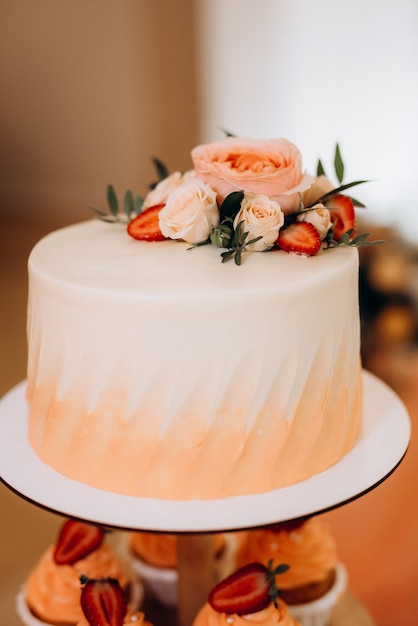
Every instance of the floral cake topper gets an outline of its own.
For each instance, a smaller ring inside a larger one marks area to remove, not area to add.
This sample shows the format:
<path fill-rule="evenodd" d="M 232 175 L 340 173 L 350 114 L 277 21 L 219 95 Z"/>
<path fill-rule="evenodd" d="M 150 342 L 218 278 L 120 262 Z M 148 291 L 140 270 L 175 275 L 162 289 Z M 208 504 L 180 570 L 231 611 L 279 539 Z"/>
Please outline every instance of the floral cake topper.
<path fill-rule="evenodd" d="M 343 184 L 344 166 L 338 143 L 334 154 L 334 167 L 338 185 L 334 186 L 326 175 L 320 159 L 315 177 L 303 171 L 301 154 L 294 144 L 283 138 L 262 140 L 237 138 L 230 135 L 223 140 L 195 147 L 191 153 L 193 168 L 185 173 L 175 172 L 170 175 L 160 160 L 154 159 L 159 178 L 144 198 L 135 195 L 129 190 L 125 194 L 123 211 L 119 212 L 119 204 L 113 187 L 109 185 L 107 190 L 108 212 L 92 207 L 100 219 L 111 222 L 126 221 L 128 234 L 136 239 L 145 241 L 182 240 L 194 247 L 209 244 L 220 247 L 222 262 L 234 258 L 236 264 L 241 265 L 243 253 L 247 251 L 262 252 L 279 250 L 305 256 L 315 255 L 322 248 L 329 248 L 341 245 L 361 246 L 376 243 L 368 241 L 368 233 L 356 235 L 355 206 L 365 206 L 345 193 L 348 189 L 368 181 L 360 180 Z"/>

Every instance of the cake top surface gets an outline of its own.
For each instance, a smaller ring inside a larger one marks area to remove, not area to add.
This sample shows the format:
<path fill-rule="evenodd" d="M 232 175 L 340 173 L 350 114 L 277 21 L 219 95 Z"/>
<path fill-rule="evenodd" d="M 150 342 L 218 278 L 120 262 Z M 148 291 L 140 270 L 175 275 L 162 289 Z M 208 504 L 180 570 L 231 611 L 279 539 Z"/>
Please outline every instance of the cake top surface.
<path fill-rule="evenodd" d="M 45 277 L 68 288 L 72 286 L 92 290 L 111 290 L 120 295 L 124 293 L 157 299 L 172 295 L 174 298 L 208 296 L 222 292 L 231 294 L 248 292 L 254 295 L 259 291 L 281 288 L 298 289 L 340 271 L 342 267 L 358 263 L 358 254 L 355 248 L 346 246 L 333 250 L 323 250 L 312 258 L 288 253 L 278 250 L 269 254 L 247 254 L 241 266 L 231 263 L 221 263 L 218 249 L 212 245 L 193 248 L 187 242 L 169 241 L 158 241 L 154 242 L 136 241 L 126 235 L 126 225 L 120 224 L 111 225 L 93 219 L 85 222 L 60 229 L 44 237 L 32 250 L 29 260 L 29 269 L 41 278 Z"/>

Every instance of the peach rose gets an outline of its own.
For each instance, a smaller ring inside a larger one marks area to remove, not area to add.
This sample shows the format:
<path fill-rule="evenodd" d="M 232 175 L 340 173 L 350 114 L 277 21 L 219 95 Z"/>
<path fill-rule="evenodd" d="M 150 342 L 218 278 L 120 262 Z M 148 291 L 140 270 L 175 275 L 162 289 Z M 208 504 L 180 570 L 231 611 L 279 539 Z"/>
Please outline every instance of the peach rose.
<path fill-rule="evenodd" d="M 244 197 L 241 203 L 240 209 L 234 220 L 235 230 L 240 222 L 244 221 L 244 232 L 248 232 L 247 241 L 261 236 L 262 238 L 255 242 L 247 246 L 247 250 L 260 251 L 264 251 L 272 247 L 277 239 L 279 231 L 284 222 L 284 215 L 278 203 L 263 195 L 259 195 L 255 196 L 248 193 L 244 193 Z"/>
<path fill-rule="evenodd" d="M 315 205 L 310 209 L 304 211 L 297 216 L 297 221 L 303 221 L 308 222 L 314 225 L 318 232 L 320 236 L 321 240 L 323 240 L 330 229 L 331 225 L 330 211 L 321 203 Z"/>
<path fill-rule="evenodd" d="M 161 231 L 165 237 L 173 239 L 181 239 L 189 243 L 194 244 L 207 240 L 213 227 L 219 223 L 219 211 L 216 201 L 216 192 L 201 180 L 196 178 L 190 178 L 168 196 L 166 204 L 159 214 L 159 223 Z"/>
<path fill-rule="evenodd" d="M 285 139 L 255 140 L 229 137 L 225 140 L 195 147 L 191 153 L 196 175 L 217 191 L 219 203 L 231 192 L 243 190 L 256 195 L 264 195 L 278 202 L 282 210 L 285 214 L 296 211 L 299 205 L 300 193 L 309 188 L 313 181 L 312 177 L 302 172 L 302 165 L 300 152 L 294 145 Z"/>

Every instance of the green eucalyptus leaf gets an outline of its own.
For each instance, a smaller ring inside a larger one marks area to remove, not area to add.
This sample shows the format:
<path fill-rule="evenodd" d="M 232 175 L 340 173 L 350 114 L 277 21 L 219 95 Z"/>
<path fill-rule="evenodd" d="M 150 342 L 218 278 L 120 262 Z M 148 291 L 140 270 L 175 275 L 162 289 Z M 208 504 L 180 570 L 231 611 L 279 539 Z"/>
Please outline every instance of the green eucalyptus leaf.
<path fill-rule="evenodd" d="M 369 233 L 364 233 L 357 235 L 352 241 L 352 243 L 357 243 L 363 241 L 367 239 L 369 235 Z"/>
<path fill-rule="evenodd" d="M 316 201 L 317 203 L 321 202 L 325 202 L 334 196 L 339 194 L 348 189 L 355 186 L 369 182 L 368 180 L 357 180 L 359 181 L 354 181 L 340 186 L 323 195 Z"/>
<path fill-rule="evenodd" d="M 353 205 L 359 208 L 366 208 L 366 205 L 351 196 L 349 196 L 351 200 L 353 203 Z"/>
<path fill-rule="evenodd" d="M 246 245 L 249 245 L 254 243 L 262 239 L 262 236 L 258 236 L 254 238 L 247 242 Z M 247 235 L 249 234 L 247 233 L 246 233 Z"/>
<path fill-rule="evenodd" d="M 118 202 L 116 194 L 113 185 L 109 184 L 107 187 L 107 201 L 110 211 L 112 215 L 116 216 L 118 212 Z"/>
<path fill-rule="evenodd" d="M 225 129 L 221 129 L 223 133 L 224 133 L 226 137 L 235 137 L 235 134 L 232 133 Z"/>
<path fill-rule="evenodd" d="M 377 245 L 385 243 L 384 240 L 367 240 L 371 233 L 365 233 L 355 237 L 350 244 L 356 247 L 362 247 L 374 245 Z"/>
<path fill-rule="evenodd" d="M 320 176 L 324 175 L 325 177 L 325 170 L 322 163 L 320 159 L 318 159 L 316 174 L 316 176 Z"/>
<path fill-rule="evenodd" d="M 143 209 L 144 199 L 138 195 L 136 195 L 134 199 L 134 207 L 133 212 L 137 215 L 139 215 L 142 211 Z"/>
<path fill-rule="evenodd" d="M 241 234 L 238 242 L 240 246 L 244 246 L 249 235 L 249 233 L 248 231 L 242 232 L 242 228 L 241 230 Z"/>
<path fill-rule="evenodd" d="M 99 216 L 101 217 L 105 217 L 108 216 L 108 213 L 107 213 L 101 209 L 98 208 L 94 206 L 90 206 L 89 208 Z"/>
<path fill-rule="evenodd" d="M 158 182 L 168 177 L 169 173 L 168 169 L 167 168 L 163 162 L 159 159 L 153 156 L 152 161 L 156 170 L 158 178 Z"/>
<path fill-rule="evenodd" d="M 228 250 L 228 251 L 221 253 L 222 263 L 223 263 L 229 260 L 234 254 L 234 250 L 232 249 Z"/>
<path fill-rule="evenodd" d="M 130 218 L 134 210 L 134 201 L 133 194 L 131 190 L 127 190 L 125 194 L 124 201 L 124 212 L 127 217 Z"/>
<path fill-rule="evenodd" d="M 98 219 L 104 222 L 111 223 L 115 223 L 119 221 L 118 217 L 108 214 L 102 216 L 98 216 Z"/>
<path fill-rule="evenodd" d="M 344 177 L 344 164 L 341 155 L 339 145 L 337 142 L 336 147 L 334 161 L 335 172 L 338 180 L 340 184 L 341 184 Z"/>
<path fill-rule="evenodd" d="M 244 196 L 244 191 L 237 191 L 233 192 L 226 196 L 221 205 L 219 210 L 220 212 L 221 220 L 228 219 L 233 220 L 237 214 L 239 212 L 242 200 Z"/>
<path fill-rule="evenodd" d="M 354 231 L 352 230 L 354 229 L 350 229 L 342 234 L 339 239 L 340 245 L 349 245 L 351 241 L 351 237 Z"/>

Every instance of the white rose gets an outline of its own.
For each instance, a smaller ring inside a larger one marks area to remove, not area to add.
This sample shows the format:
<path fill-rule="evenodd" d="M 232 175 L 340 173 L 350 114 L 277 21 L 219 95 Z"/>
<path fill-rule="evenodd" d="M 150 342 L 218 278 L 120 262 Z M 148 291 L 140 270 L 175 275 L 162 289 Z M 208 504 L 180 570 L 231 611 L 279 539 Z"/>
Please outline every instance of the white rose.
<path fill-rule="evenodd" d="M 312 207 L 320 198 L 322 196 L 334 189 L 334 185 L 330 181 L 325 175 L 320 175 L 314 179 L 314 181 L 310 188 L 302 192 L 301 196 L 302 202 L 305 207 Z"/>
<path fill-rule="evenodd" d="M 191 244 L 202 242 L 207 240 L 214 226 L 218 224 L 220 219 L 218 207 L 216 201 L 216 192 L 209 186 L 199 179 L 188 176 L 187 181 L 170 194 L 163 209 L 159 212 L 159 221 L 160 229 L 165 237 L 173 239 L 181 239 Z"/>
<path fill-rule="evenodd" d="M 264 195 L 253 195 L 245 192 L 240 209 L 234 221 L 234 228 L 237 228 L 238 224 L 243 221 L 244 232 L 248 232 L 247 241 L 261 236 L 262 238 L 252 244 L 248 245 L 247 248 L 254 251 L 264 251 L 272 247 L 277 239 L 279 231 L 284 222 L 284 215 L 278 203 Z"/>
<path fill-rule="evenodd" d="M 321 203 L 315 205 L 310 209 L 305 211 L 297 216 L 297 221 L 303 221 L 308 222 L 314 225 L 318 232 L 320 236 L 321 240 L 323 240 L 331 226 L 330 211 Z"/>
<path fill-rule="evenodd" d="M 150 191 L 144 199 L 143 210 L 155 205 L 164 204 L 171 193 L 183 183 L 183 175 L 179 172 L 175 172 L 170 175 L 159 182 L 154 189 Z"/>

